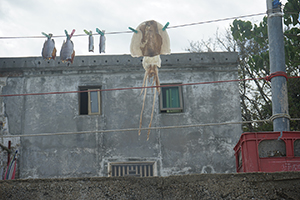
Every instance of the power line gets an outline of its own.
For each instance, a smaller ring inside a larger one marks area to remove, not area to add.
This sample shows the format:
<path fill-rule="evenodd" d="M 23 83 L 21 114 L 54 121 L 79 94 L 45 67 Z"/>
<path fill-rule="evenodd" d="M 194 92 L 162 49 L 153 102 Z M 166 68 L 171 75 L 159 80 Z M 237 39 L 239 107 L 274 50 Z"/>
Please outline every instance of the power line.
<path fill-rule="evenodd" d="M 263 13 L 258 13 L 254 14 L 244 15 L 233 17 L 223 18 L 214 20 L 210 20 L 206 21 L 193 23 L 179 25 L 166 27 L 168 28 L 166 29 L 179 28 L 184 27 L 197 25 L 206 24 L 217 22 L 230 20 L 234 19 L 250 17 L 262 15 L 263 15 L 267 14 L 265 12 Z M 10 37 L 0 37 L 0 39 L 32 39 L 45 38 L 45 36 L 15 36 L 17 37 L 12 36 Z M 117 34 L 123 34 L 132 33 L 132 31 L 116 31 L 112 32 L 108 32 L 104 33 L 107 35 L 112 34 L 110 35 Z M 87 36 L 85 35 L 87 34 L 76 34 L 72 36 L 75 37 Z M 53 38 L 66 37 L 65 35 L 59 35 L 55 36 L 55 35 L 51 37 Z M 91 35 L 98 35 L 98 33 L 95 33 Z"/>
<path fill-rule="evenodd" d="M 89 90 L 90 93 L 91 92 L 101 91 L 99 92 L 107 91 L 126 90 L 131 90 L 149 88 L 165 87 L 178 86 L 197 85 L 205 84 L 224 83 L 232 82 L 247 81 L 256 80 L 260 80 L 265 79 L 263 80 L 269 81 L 271 76 L 268 76 L 264 77 L 255 78 L 241 79 L 230 80 L 218 81 L 211 81 L 207 82 L 189 83 L 180 84 L 164 85 L 157 86 L 137 87 L 133 87 L 121 88 L 101 89 Z M 28 96 L 43 95 L 60 94 L 77 93 L 81 93 L 88 92 L 89 91 L 65 91 L 63 92 L 52 92 L 36 93 L 16 94 L 8 94 L 0 95 L 0 97 L 4 97 L 23 96 Z M 295 76 L 291 77 L 283 76 L 287 78 L 287 79 L 294 78 L 300 78 L 300 76 Z M 276 76 L 280 76 L 278 75 L 273 75 Z"/>
<path fill-rule="evenodd" d="M 192 23 L 188 24 L 173 26 L 168 27 L 168 29 L 174 28 L 178 28 L 182 27 L 191 26 L 205 24 L 217 22 L 230 20 L 234 19 L 243 18 L 257 16 L 261 15 L 265 15 L 267 13 L 258 13 L 256 14 L 244 15 L 236 17 L 232 17 L 220 19 L 212 20 L 201 22 Z"/>
<path fill-rule="evenodd" d="M 231 125 L 238 124 L 257 123 L 265 123 L 270 122 L 273 120 L 271 118 L 262 120 L 247 121 L 231 122 L 212 123 L 202 124 L 183 125 L 175 126 L 171 126 L 144 128 L 131 128 L 123 129 L 103 130 L 86 131 L 74 132 L 67 132 L 47 133 L 32 134 L 20 135 L 4 135 L 0 136 L 1 137 L 5 138 L 22 137 L 29 137 L 48 136 L 67 135 L 82 134 L 101 133 L 121 132 L 135 131 L 142 130 L 147 130 L 166 129 L 184 128 L 197 127 L 212 126 Z M 290 120 L 300 120 L 300 118 L 290 118 Z"/>
<path fill-rule="evenodd" d="M 132 128 L 124 129 L 102 130 L 87 131 L 75 132 L 69 132 L 47 133 L 32 134 L 20 135 L 2 135 L 1 137 L 5 138 L 18 137 L 30 137 L 45 136 L 66 135 L 79 134 L 100 133 L 121 132 L 134 131 L 143 130 L 166 129 L 184 128 L 195 127 L 212 126 L 229 125 L 236 124 L 259 123 L 265 123 L 272 122 L 275 118 L 283 117 L 287 118 L 292 121 L 300 121 L 300 118 L 292 118 L 283 113 L 284 114 L 278 114 L 274 115 L 267 119 L 260 120 L 233 122 L 210 123 L 204 124 L 182 125 L 176 126 L 172 126 L 144 128 Z M 278 76 L 278 74 L 274 73 L 269 76 L 257 78 L 241 79 L 232 80 L 218 81 L 204 82 L 194 83 L 178 84 L 155 86 L 141 87 L 119 88 L 108 89 L 90 90 L 88 92 L 95 91 L 106 91 L 121 90 L 138 89 L 149 88 L 162 87 L 177 86 L 192 85 L 209 84 L 218 83 L 235 82 L 239 81 L 262 80 L 269 80 L 273 76 Z M 65 92 L 57 92 L 39 93 L 17 94 L 4 95 L 0 95 L 0 97 L 19 96 L 40 95 L 55 94 L 78 93 L 86 92 L 88 91 L 67 91 Z M 284 76 L 288 79 L 293 78 L 300 78 L 300 76 L 288 77 Z"/>

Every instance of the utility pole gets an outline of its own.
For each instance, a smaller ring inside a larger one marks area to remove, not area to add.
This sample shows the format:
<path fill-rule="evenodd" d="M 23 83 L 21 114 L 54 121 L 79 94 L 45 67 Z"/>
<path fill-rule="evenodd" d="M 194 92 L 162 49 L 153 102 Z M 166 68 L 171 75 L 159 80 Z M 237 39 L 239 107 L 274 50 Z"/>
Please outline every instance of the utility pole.
<path fill-rule="evenodd" d="M 284 43 L 283 30 L 282 19 L 281 4 L 278 0 L 267 0 L 268 28 L 269 50 L 269 54 L 271 77 L 272 98 L 273 130 L 274 132 L 289 131 L 290 129 L 290 124 L 288 108 L 287 82 L 287 78 L 283 76 L 286 72 L 285 61 Z M 272 76 L 276 74 L 279 76 Z"/>

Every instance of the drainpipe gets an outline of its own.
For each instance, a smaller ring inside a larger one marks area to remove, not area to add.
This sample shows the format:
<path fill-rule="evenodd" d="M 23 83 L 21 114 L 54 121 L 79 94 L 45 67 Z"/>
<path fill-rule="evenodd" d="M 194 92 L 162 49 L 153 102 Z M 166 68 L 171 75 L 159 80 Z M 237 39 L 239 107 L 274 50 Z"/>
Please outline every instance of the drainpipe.
<path fill-rule="evenodd" d="M 8 149 L 9 149 L 8 153 L 7 162 L 7 166 L 9 166 L 10 161 L 11 147 L 11 141 L 8 141 Z"/>
<path fill-rule="evenodd" d="M 267 0 L 268 27 L 269 49 L 269 54 L 271 75 L 272 100 L 273 127 L 273 131 L 277 132 L 288 131 L 290 130 L 290 123 L 288 111 L 288 104 L 287 85 L 286 72 L 285 61 L 284 44 L 283 29 L 282 20 L 281 3 L 277 0 Z M 272 76 L 275 72 L 282 75 L 276 76 Z"/>

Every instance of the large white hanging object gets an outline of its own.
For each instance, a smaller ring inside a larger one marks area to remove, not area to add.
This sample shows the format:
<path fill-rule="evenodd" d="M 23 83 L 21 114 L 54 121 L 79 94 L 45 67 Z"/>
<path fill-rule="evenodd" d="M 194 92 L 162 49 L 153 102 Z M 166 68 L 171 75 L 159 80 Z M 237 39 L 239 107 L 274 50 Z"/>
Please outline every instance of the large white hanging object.
<path fill-rule="evenodd" d="M 132 58 L 133 57 L 137 57 L 146 56 L 151 57 L 159 55 L 164 55 L 169 54 L 171 53 L 170 44 L 170 40 L 168 34 L 166 30 L 163 30 L 163 25 L 153 20 L 149 20 L 151 21 L 146 21 L 142 23 L 136 28 L 137 32 L 133 34 L 131 41 L 130 50 Z"/>
<path fill-rule="evenodd" d="M 164 26 L 153 20 L 142 22 L 136 30 L 130 27 L 128 28 L 134 32 L 131 40 L 130 51 L 132 57 L 144 57 L 142 64 L 145 70 L 145 73 L 142 87 L 146 86 L 146 88 L 142 89 L 141 94 L 144 92 L 143 104 L 140 116 L 140 120 L 139 129 L 142 125 L 142 116 L 143 114 L 147 90 L 147 82 L 151 82 L 150 79 L 152 79 L 152 86 L 159 86 L 154 89 L 153 103 L 149 126 L 151 128 L 155 105 L 156 91 L 160 94 L 160 83 L 158 75 L 158 70 L 161 66 L 161 62 L 160 55 L 167 54 L 171 54 L 170 46 L 170 42 L 168 34 L 166 30 L 168 23 Z M 147 140 L 149 140 L 150 128 L 147 135 Z M 138 134 L 141 135 L 141 130 L 139 130 Z"/>

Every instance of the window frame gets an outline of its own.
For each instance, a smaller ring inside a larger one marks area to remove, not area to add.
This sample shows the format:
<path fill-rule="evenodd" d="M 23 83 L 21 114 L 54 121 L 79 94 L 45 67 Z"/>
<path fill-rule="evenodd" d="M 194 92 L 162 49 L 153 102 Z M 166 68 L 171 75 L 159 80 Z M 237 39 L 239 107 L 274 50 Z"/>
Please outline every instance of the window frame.
<path fill-rule="evenodd" d="M 172 84 L 161 84 L 161 86 L 168 85 L 167 87 L 161 87 L 161 93 L 159 98 L 160 104 L 160 112 L 163 113 L 182 113 L 183 111 L 183 96 L 182 87 L 177 85 L 182 83 L 178 83 L 174 84 L 174 83 Z M 163 92 L 163 88 L 173 88 L 171 87 L 176 87 L 178 88 L 179 102 L 180 106 L 175 108 L 164 108 L 163 105 L 163 100 L 164 96 Z M 172 86 L 173 85 L 175 86 Z M 179 112 L 176 112 L 177 111 Z"/>
<path fill-rule="evenodd" d="M 93 91 L 96 90 L 101 90 L 101 86 L 79 86 L 79 91 L 81 91 L 78 96 L 79 100 L 79 115 L 83 115 L 81 116 L 88 115 L 100 115 L 102 114 L 102 110 L 101 105 L 102 104 L 101 91 Z M 88 110 L 87 114 L 82 114 L 81 105 L 81 94 L 85 92 L 81 92 L 83 91 L 87 91 L 87 112 Z M 92 113 L 91 96 L 91 92 L 97 92 L 98 106 L 98 112 L 96 112 Z"/>
<path fill-rule="evenodd" d="M 88 115 L 101 115 L 101 98 L 100 91 L 92 91 L 97 89 L 88 89 L 89 93 L 88 91 Z M 91 91 L 93 92 L 97 92 L 98 102 L 97 101 L 98 107 L 98 112 L 96 112 L 92 113 L 92 102 L 91 95 Z"/>

